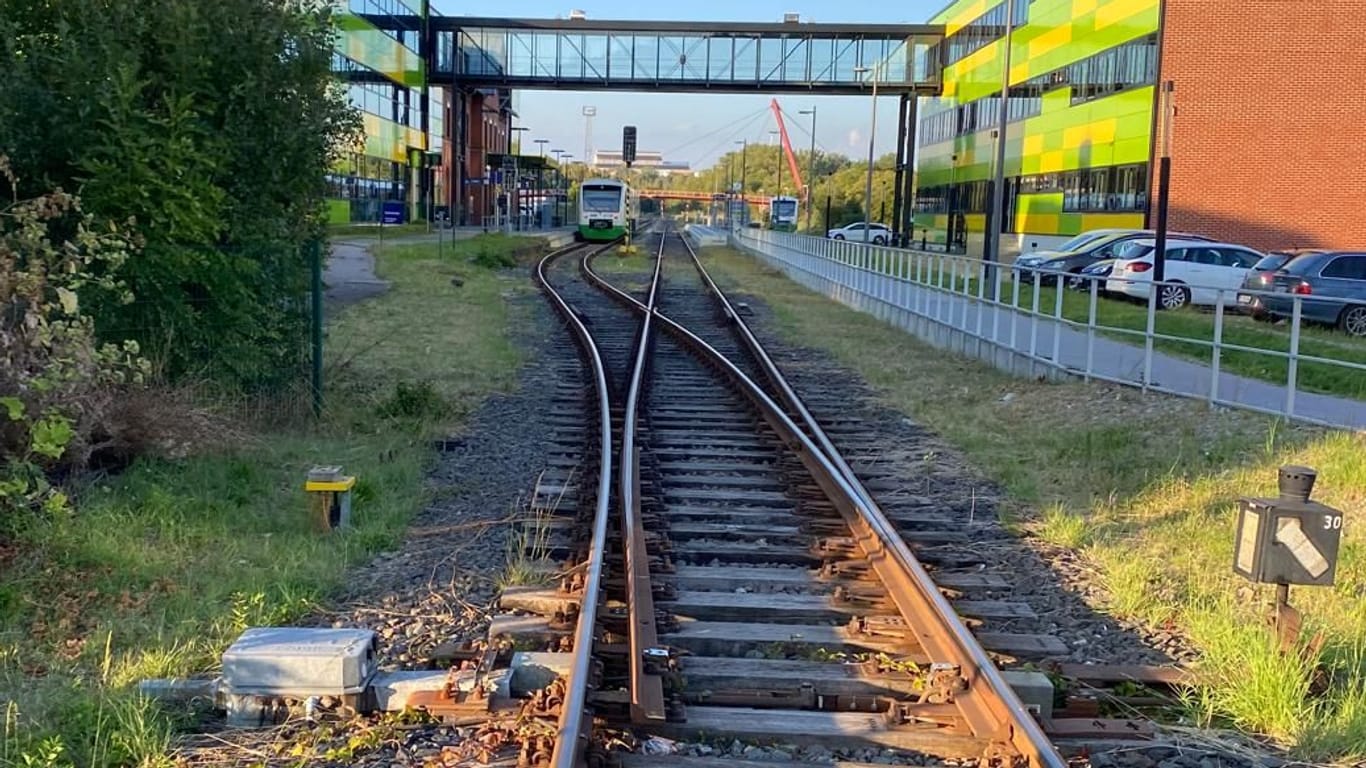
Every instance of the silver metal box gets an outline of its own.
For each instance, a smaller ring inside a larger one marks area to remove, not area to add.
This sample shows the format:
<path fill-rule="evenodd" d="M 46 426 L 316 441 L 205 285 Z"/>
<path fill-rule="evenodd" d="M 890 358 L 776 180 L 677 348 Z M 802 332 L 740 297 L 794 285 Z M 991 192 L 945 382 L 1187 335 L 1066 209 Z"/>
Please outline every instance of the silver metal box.
<path fill-rule="evenodd" d="M 375 655 L 376 637 L 374 631 L 358 629 L 253 628 L 245 631 L 222 656 L 223 678 L 230 695 L 267 695 L 296 697 L 358 694 L 366 688 L 377 667 Z"/>

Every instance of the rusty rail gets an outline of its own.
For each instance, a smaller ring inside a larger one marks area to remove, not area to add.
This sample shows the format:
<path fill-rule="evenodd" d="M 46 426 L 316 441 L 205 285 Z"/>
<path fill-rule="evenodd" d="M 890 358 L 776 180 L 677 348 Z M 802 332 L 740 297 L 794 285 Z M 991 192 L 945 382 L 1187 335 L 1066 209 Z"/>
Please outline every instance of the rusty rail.
<path fill-rule="evenodd" d="M 644 382 L 653 327 L 653 312 L 645 312 L 642 321 L 623 419 L 619 485 L 622 537 L 626 566 L 629 626 L 631 719 L 638 724 L 661 723 L 666 717 L 662 679 L 650 662 L 667 662 L 667 650 L 659 648 L 649 563 L 641 514 L 639 451 L 635 444 L 640 397 Z M 646 305 L 651 311 L 655 307 L 664 246 L 668 230 L 661 235 Z"/>
<path fill-rule="evenodd" d="M 600 465 L 591 544 L 585 564 L 584 586 L 574 634 L 574 656 L 568 677 L 565 698 L 561 710 L 552 764 L 556 768 L 577 768 L 585 763 L 585 746 L 584 719 L 589 681 L 609 516 L 609 505 L 612 480 L 611 423 L 610 403 L 605 368 L 600 352 L 591 334 L 569 305 L 550 283 L 544 271 L 549 263 L 565 255 L 589 246 L 575 245 L 549 253 L 536 266 L 536 279 L 541 288 L 561 315 L 578 342 L 590 366 L 599 405 Z M 611 247 L 614 243 L 589 249 L 595 255 Z"/>
<path fill-rule="evenodd" d="M 845 520 L 864 555 L 878 575 L 907 624 L 907 634 L 913 636 L 934 660 L 954 665 L 965 686 L 953 695 L 970 733 L 991 743 L 992 758 L 1025 759 L 1032 768 L 1064 768 L 1066 764 L 1021 702 L 880 509 L 727 300 L 723 308 L 781 395 L 782 406 L 728 359 L 682 325 L 624 293 L 587 269 L 589 279 L 620 301 L 655 315 L 668 331 L 705 360 L 726 372 L 813 476 Z M 787 413 L 785 406 L 798 413 L 810 433 L 804 432 Z M 723 301 L 725 297 L 707 274 L 704 279 Z M 705 274 L 694 252 L 684 239 L 698 269 Z"/>

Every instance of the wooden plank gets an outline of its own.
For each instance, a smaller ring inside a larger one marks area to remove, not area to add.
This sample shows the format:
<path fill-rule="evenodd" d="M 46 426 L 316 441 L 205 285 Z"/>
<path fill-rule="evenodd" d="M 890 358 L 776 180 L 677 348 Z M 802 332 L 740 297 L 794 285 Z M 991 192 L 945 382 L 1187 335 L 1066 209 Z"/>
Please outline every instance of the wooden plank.
<path fill-rule="evenodd" d="M 855 616 L 892 615 L 891 609 L 878 610 L 863 603 L 838 604 L 827 595 L 793 594 L 780 593 L 746 594 L 715 592 L 678 591 L 671 600 L 657 602 L 658 607 L 676 614 L 703 621 L 767 621 L 794 624 L 832 622 L 846 622 Z"/>
<path fill-rule="evenodd" d="M 714 472 L 742 476 L 769 476 L 778 471 L 778 465 L 770 460 L 743 459 L 728 462 L 700 460 L 692 461 L 680 461 L 672 460 L 656 462 L 653 467 L 666 476 L 683 475 L 691 475 Z"/>
<path fill-rule="evenodd" d="M 802 745 L 819 745 L 829 748 L 856 748 L 873 746 L 917 750 L 944 757 L 979 757 L 986 748 L 986 740 L 953 734 L 942 728 L 891 727 L 880 714 L 781 710 L 768 710 L 727 707 L 689 706 L 687 710 L 687 721 L 682 723 L 668 723 L 653 729 L 669 737 L 690 738 L 765 740 Z"/>
<path fill-rule="evenodd" d="M 952 603 L 959 615 L 985 619 L 1031 619 L 1038 617 L 1029 605 L 1021 602 L 989 600 L 957 600 Z"/>
<path fill-rule="evenodd" d="M 847 632 L 843 626 L 761 624 L 742 622 L 708 622 L 683 619 L 676 631 L 660 635 L 661 642 L 687 650 L 697 655 L 716 656 L 743 656 L 754 649 L 766 654 L 782 650 L 794 653 L 813 654 L 822 649 L 829 652 L 877 652 L 906 655 L 915 649 L 914 642 L 903 638 Z M 917 663 L 928 663 L 929 659 L 922 656 L 916 659 Z"/>
<path fill-rule="evenodd" d="M 817 564 L 821 561 L 811 554 L 807 547 L 768 545 L 759 545 L 753 542 L 740 542 L 704 540 L 676 541 L 672 551 L 677 559 L 698 562 L 717 560 L 723 563 L 752 563 L 761 564 L 772 563 L 808 566 Z"/>
<path fill-rule="evenodd" d="M 802 761 L 752 761 L 726 757 L 707 757 L 676 755 L 652 755 L 637 753 L 614 753 L 614 757 L 619 755 L 622 768 L 813 768 L 813 763 Z M 818 764 L 826 768 L 882 768 L 877 764 L 847 761 L 835 761 Z"/>
<path fill-rule="evenodd" d="M 1108 683 L 1128 681 L 1152 685 L 1173 686 L 1193 684 L 1196 679 L 1191 670 L 1173 666 L 1085 664 L 1073 663 L 1060 663 L 1053 666 L 1057 674 L 1072 679 Z"/>
<path fill-rule="evenodd" d="M 731 509 L 724 507 L 681 504 L 669 504 L 664 507 L 664 513 L 672 518 L 720 521 L 740 521 L 752 519 L 759 520 L 778 518 L 795 514 L 798 508 L 793 501 L 786 504 L 750 507 L 742 509 Z"/>
<path fill-rule="evenodd" d="M 695 694 L 705 690 L 728 691 L 769 690 L 777 692 L 792 692 L 810 684 L 817 694 L 825 696 L 888 696 L 899 697 L 916 692 L 916 681 L 907 676 L 882 675 L 875 678 L 865 677 L 858 664 L 801 660 L 687 656 L 681 659 L 681 668 L 686 680 L 686 693 Z"/>
<path fill-rule="evenodd" d="M 791 500 L 781 491 L 731 490 L 696 488 L 679 488 L 667 487 L 667 479 L 662 490 L 666 499 L 702 500 L 732 504 L 737 506 L 780 503 Z"/>
<path fill-rule="evenodd" d="M 700 486 L 704 487 L 749 488 L 777 492 L 781 492 L 786 487 L 786 483 L 767 475 L 745 475 L 721 474 L 725 470 L 714 473 L 704 474 L 687 474 L 668 472 L 661 472 L 661 484 L 671 487 L 681 487 Z"/>
<path fill-rule="evenodd" d="M 1011 582 L 996 574 L 977 572 L 936 571 L 931 574 L 936 584 L 942 588 L 961 590 L 996 590 L 1007 589 L 1012 586 Z"/>
<path fill-rule="evenodd" d="M 1071 650 L 1060 639 L 1052 635 L 1013 633 L 978 632 L 974 634 L 981 645 L 987 650 L 1024 658 L 1040 658 L 1065 655 Z"/>
<path fill-rule="evenodd" d="M 694 591 L 713 591 L 731 593 L 739 589 L 760 593 L 778 590 L 794 591 L 799 590 L 815 593 L 825 593 L 834 589 L 832 583 L 818 581 L 810 570 L 803 568 L 703 566 L 680 565 L 675 567 L 674 572 L 663 577 L 671 581 L 678 589 Z"/>
<path fill-rule="evenodd" d="M 675 522 L 670 524 L 669 531 L 670 539 L 676 542 L 699 538 L 744 539 L 748 541 L 761 538 L 775 544 L 787 544 L 799 546 L 809 540 L 810 535 L 799 530 L 795 516 L 777 517 L 779 521 L 786 519 L 794 524 L 787 525 L 761 522 L 753 520 L 746 522 L 722 523 Z"/>

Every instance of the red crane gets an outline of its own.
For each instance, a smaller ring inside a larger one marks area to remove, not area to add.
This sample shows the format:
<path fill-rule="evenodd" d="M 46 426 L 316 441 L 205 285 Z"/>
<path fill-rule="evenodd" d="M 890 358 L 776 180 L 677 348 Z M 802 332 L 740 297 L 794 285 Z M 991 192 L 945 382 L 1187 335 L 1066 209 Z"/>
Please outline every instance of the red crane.
<path fill-rule="evenodd" d="M 783 150 L 797 189 L 809 193 L 803 184 L 797 161 L 791 146 L 778 101 L 774 98 L 771 102 L 770 107 L 774 115 L 778 127 Z M 808 194 L 803 194 L 804 199 Z M 806 199 L 807 205 L 810 199 Z"/>

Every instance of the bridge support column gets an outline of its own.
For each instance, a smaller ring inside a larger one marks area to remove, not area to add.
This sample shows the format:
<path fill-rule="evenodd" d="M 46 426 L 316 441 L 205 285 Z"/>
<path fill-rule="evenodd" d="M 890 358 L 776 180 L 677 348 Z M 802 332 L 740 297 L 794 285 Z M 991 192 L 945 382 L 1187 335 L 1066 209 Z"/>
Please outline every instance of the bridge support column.
<path fill-rule="evenodd" d="M 904 94 L 900 97 L 896 165 L 896 174 L 894 183 L 893 242 L 904 245 L 908 244 L 912 236 L 913 216 L 912 202 L 914 195 L 914 155 L 915 127 L 917 116 L 917 98 L 910 94 Z"/>

